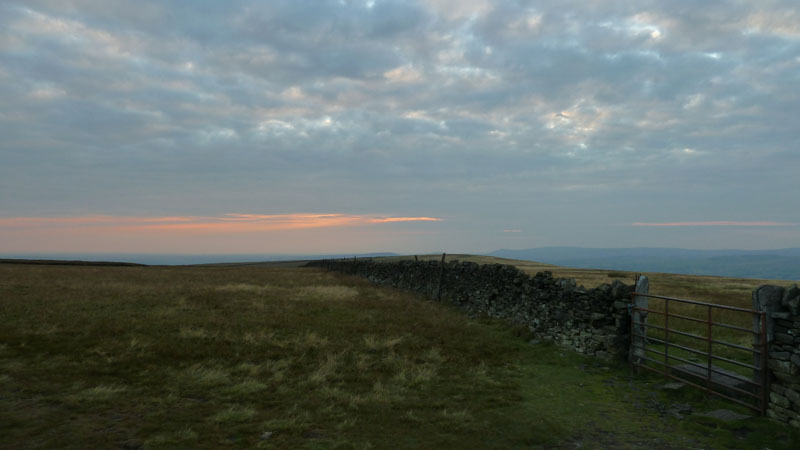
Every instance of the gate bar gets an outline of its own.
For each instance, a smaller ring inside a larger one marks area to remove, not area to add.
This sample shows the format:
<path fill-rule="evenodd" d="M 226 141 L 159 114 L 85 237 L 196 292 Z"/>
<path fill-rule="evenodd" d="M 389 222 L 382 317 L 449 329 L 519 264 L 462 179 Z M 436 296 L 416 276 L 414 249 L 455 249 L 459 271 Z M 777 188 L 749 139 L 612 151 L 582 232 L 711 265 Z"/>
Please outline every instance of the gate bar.
<path fill-rule="evenodd" d="M 719 359 L 723 361 L 731 363 L 746 368 L 756 370 L 760 370 L 760 368 L 753 365 L 747 365 L 747 364 L 721 357 L 712 355 L 713 359 Z M 676 348 L 702 356 L 707 356 L 707 353 L 689 347 L 685 347 L 681 345 L 673 343 L 670 343 L 669 345 Z M 661 344 L 666 344 L 663 340 L 656 338 L 650 337 L 646 337 L 646 340 Z M 643 337 L 640 335 L 636 334 L 637 337 Z M 705 367 L 703 366 L 697 366 L 700 367 Z"/>
<path fill-rule="evenodd" d="M 694 304 L 704 306 L 710 306 L 712 307 L 743 312 L 753 314 L 760 314 L 760 312 L 749 309 L 742 308 L 725 305 L 717 304 L 710 303 L 691 300 L 668 297 L 656 295 L 633 292 L 631 295 L 662 299 L 671 301 L 675 301 L 683 303 Z M 645 310 L 643 309 L 639 308 L 641 310 Z"/>
<path fill-rule="evenodd" d="M 738 366 L 755 370 L 758 370 L 758 367 L 733 360 L 724 357 L 712 355 L 712 358 L 718 360 L 726 362 L 734 365 L 738 365 Z"/>
<path fill-rule="evenodd" d="M 704 341 L 706 340 L 706 336 L 701 336 L 676 330 L 671 330 L 672 332 L 680 335 L 689 337 Z M 648 328 L 652 328 L 660 330 L 665 331 L 665 328 L 657 325 L 647 324 L 643 324 L 644 326 Z"/>
<path fill-rule="evenodd" d="M 761 350 L 754 348 L 750 348 L 726 342 L 725 341 L 713 340 L 714 344 L 719 344 L 749 352 L 761 353 Z M 706 337 L 671 329 L 669 331 L 673 333 L 701 340 L 706 341 Z M 642 324 L 646 327 L 660 330 L 666 333 L 667 329 L 658 325 L 646 324 Z M 746 366 L 745 367 L 757 369 L 755 366 Z M 644 336 L 649 340 L 655 339 L 655 338 Z M 706 353 L 702 351 L 701 355 L 706 355 Z M 706 323 L 705 321 L 701 321 L 702 323 Z M 637 336 L 643 337 L 642 336 L 637 334 Z M 717 323 L 712 325 L 718 325 Z"/>
<path fill-rule="evenodd" d="M 745 328 L 727 324 L 719 323 L 713 323 L 714 327 L 715 326 L 732 329 L 753 334 L 759 334 L 751 329 Z M 680 318 L 701 323 L 707 323 L 706 320 L 675 314 L 670 314 L 671 317 L 676 317 Z M 638 310 L 660 315 L 665 315 L 665 313 L 661 311 L 656 311 L 651 309 L 641 308 L 637 308 Z M 751 312 L 751 314 L 759 314 L 755 312 Z M 666 305 L 668 302 L 665 302 Z"/>

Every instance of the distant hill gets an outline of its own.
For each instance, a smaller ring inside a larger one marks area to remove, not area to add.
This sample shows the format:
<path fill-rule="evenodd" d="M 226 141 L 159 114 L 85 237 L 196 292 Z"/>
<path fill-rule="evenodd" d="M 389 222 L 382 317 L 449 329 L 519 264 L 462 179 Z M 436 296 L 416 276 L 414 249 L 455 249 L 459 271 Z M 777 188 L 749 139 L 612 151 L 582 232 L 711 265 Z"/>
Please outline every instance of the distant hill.
<path fill-rule="evenodd" d="M 184 265 L 207 264 L 245 263 L 304 260 L 318 259 L 351 258 L 355 256 L 359 258 L 370 257 L 396 256 L 396 253 L 383 252 L 382 253 L 310 255 L 312 254 L 138 254 L 116 253 L 61 253 L 45 254 L 41 253 L 33 254 L 0 254 L 0 262 L 11 263 L 45 264 L 120 265 Z"/>
<path fill-rule="evenodd" d="M 569 267 L 651 272 L 676 273 L 699 275 L 723 276 L 743 278 L 759 278 L 793 280 L 800 280 L 800 248 L 768 250 L 701 250 L 666 248 L 591 248 L 569 247 L 545 247 L 521 250 L 502 249 L 489 253 L 490 256 L 535 261 Z"/>
<path fill-rule="evenodd" d="M 124 262 L 102 261 L 65 260 L 33 259 L 0 259 L 0 264 L 15 264 L 38 265 L 61 265 L 84 266 L 145 266 L 142 264 Z"/>

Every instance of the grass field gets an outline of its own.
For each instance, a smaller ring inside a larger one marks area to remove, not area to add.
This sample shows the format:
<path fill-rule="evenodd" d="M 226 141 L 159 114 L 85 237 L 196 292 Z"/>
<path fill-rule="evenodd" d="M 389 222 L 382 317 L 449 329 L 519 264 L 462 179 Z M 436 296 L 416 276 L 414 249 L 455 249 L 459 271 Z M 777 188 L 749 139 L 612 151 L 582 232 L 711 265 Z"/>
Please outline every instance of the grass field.
<path fill-rule="evenodd" d="M 305 448 L 309 449 L 496 448 L 749 448 L 794 449 L 800 434 L 765 419 L 727 423 L 695 416 L 680 421 L 668 412 L 675 403 L 689 402 L 698 411 L 732 406 L 685 389 L 674 393 L 659 389 L 663 379 L 633 376 L 625 366 L 607 366 L 556 347 L 528 344 L 527 332 L 489 319 L 470 319 L 458 311 L 397 291 L 376 287 L 360 279 L 310 269 L 273 265 L 210 267 L 112 267 L 0 265 L 0 449 Z"/>

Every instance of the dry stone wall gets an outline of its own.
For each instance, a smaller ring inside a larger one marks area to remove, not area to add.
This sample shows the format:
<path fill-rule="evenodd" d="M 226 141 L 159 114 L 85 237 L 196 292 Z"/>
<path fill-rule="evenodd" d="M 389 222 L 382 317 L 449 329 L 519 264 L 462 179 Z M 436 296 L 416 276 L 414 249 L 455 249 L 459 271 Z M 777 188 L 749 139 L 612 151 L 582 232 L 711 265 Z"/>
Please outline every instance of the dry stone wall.
<path fill-rule="evenodd" d="M 577 286 L 575 280 L 554 278 L 550 272 L 541 272 L 532 277 L 512 266 L 496 264 L 480 265 L 475 263 L 452 261 L 445 264 L 429 261 L 378 262 L 366 260 L 325 260 L 312 262 L 308 265 L 364 277 L 375 283 L 413 291 L 430 298 L 453 304 L 472 313 L 484 314 L 527 326 L 539 339 L 552 341 L 581 353 L 608 359 L 627 357 L 630 332 L 630 316 L 629 311 L 630 295 L 634 288 L 617 280 L 592 289 Z"/>
<path fill-rule="evenodd" d="M 796 284 L 788 288 L 767 285 L 760 287 L 753 292 L 754 309 L 767 312 L 767 333 L 769 345 L 768 364 L 770 375 L 770 395 L 767 416 L 800 428 L 800 289 Z"/>

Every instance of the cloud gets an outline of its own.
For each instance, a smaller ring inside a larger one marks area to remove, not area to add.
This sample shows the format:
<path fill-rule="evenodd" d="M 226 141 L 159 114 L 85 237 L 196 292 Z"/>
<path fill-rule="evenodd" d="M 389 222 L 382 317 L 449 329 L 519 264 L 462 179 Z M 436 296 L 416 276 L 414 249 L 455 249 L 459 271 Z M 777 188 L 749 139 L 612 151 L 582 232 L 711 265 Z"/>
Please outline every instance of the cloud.
<path fill-rule="evenodd" d="M 511 221 L 553 243 L 572 243 L 568 223 L 593 223 L 602 242 L 628 242 L 627 237 L 608 224 L 635 222 L 634 213 L 654 217 L 666 208 L 670 217 L 692 217 L 693 210 L 724 218 L 733 209 L 748 217 L 774 217 L 782 223 L 800 223 L 800 213 L 790 209 L 799 186 L 796 118 L 800 110 L 800 93 L 796 88 L 800 59 L 796 2 L 692 2 L 536 1 L 272 1 L 195 2 L 190 9 L 178 2 L 101 0 L 29 0 L 1 2 L 0 12 L 0 193 L 0 212 L 6 216 L 81 216 L 98 210 L 115 217 L 168 215 L 179 209 L 194 217 L 222 217 L 226 211 L 389 211 L 398 217 L 410 210 L 421 216 L 461 217 L 469 225 L 452 234 L 454 241 L 494 249 L 490 236 Z"/>
<path fill-rule="evenodd" d="M 402 66 L 385 72 L 384 77 L 391 82 L 406 83 L 416 83 L 422 81 L 423 77 L 421 73 L 416 70 L 412 67 L 407 65 L 408 66 Z"/>

